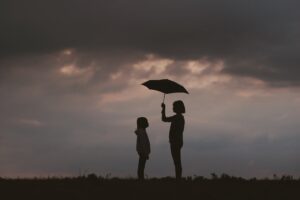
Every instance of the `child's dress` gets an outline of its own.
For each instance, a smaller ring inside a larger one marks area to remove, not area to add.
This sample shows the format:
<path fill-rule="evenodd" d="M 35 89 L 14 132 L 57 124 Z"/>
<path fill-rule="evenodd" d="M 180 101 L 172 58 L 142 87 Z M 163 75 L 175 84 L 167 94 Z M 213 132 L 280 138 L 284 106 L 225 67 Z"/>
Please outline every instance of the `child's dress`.
<path fill-rule="evenodd" d="M 139 156 L 143 157 L 147 159 L 149 158 L 150 150 L 150 142 L 147 134 L 145 130 L 143 129 L 139 129 L 135 131 L 135 132 L 137 136 L 136 149 L 139 155 Z"/>

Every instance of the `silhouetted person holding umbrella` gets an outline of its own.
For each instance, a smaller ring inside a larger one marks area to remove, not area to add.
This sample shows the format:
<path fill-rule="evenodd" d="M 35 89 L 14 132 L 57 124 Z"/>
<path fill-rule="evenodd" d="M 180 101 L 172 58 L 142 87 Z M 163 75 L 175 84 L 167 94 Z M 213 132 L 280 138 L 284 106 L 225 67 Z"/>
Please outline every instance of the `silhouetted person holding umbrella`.
<path fill-rule="evenodd" d="M 146 130 L 147 127 L 149 126 L 147 118 L 143 117 L 139 117 L 137 120 L 137 129 L 135 132 L 137 136 L 136 150 L 137 150 L 139 156 L 138 169 L 137 171 L 138 177 L 141 180 L 145 179 L 144 178 L 144 171 L 146 162 L 149 158 L 150 150 L 150 143 Z"/>
<path fill-rule="evenodd" d="M 169 139 L 171 150 L 172 157 L 174 162 L 176 175 L 176 179 L 181 179 L 182 175 L 181 153 L 181 149 L 183 145 L 183 134 L 185 122 L 184 116 L 181 114 L 185 113 L 185 108 L 184 104 L 180 99 L 179 101 L 175 101 L 173 104 L 173 110 L 176 114 L 170 117 L 166 117 L 165 110 L 165 104 L 163 103 L 161 104 L 162 110 L 162 121 L 167 122 L 171 122 L 169 134 Z"/>

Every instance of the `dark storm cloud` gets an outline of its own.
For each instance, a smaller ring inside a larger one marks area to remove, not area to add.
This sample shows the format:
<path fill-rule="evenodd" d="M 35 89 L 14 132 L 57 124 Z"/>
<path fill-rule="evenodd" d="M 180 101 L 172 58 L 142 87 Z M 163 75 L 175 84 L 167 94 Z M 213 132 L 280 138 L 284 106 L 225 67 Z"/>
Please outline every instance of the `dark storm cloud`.
<path fill-rule="evenodd" d="M 105 1 L 62 0 L 58 1 L 1 1 L 0 11 L 1 27 L 1 45 L 0 50 L 1 58 L 15 55 L 32 54 L 55 51 L 67 48 L 73 48 L 89 52 L 96 51 L 109 52 L 113 49 L 128 49 L 141 52 L 152 53 L 177 60 L 188 59 L 195 59 L 203 57 L 210 59 L 222 59 L 226 62 L 224 72 L 237 75 L 256 77 L 277 86 L 299 85 L 299 58 L 298 53 L 300 49 L 300 26 L 299 1 L 293 0 L 280 1 L 262 0 L 258 1 L 234 0 L 225 1 L 217 0 L 191 0 L 181 1 L 177 0 L 143 1 L 138 0 L 124 1 L 119 0 Z"/>

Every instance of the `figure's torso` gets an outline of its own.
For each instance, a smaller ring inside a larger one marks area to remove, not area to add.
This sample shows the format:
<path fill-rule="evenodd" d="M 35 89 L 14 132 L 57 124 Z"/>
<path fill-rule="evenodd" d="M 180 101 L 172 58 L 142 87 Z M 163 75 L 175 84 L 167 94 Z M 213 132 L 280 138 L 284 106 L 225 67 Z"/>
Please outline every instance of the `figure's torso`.
<path fill-rule="evenodd" d="M 175 144 L 182 145 L 183 143 L 183 134 L 185 122 L 184 116 L 180 114 L 177 114 L 172 117 L 172 119 L 170 129 L 169 136 L 169 140 L 171 144 Z"/>

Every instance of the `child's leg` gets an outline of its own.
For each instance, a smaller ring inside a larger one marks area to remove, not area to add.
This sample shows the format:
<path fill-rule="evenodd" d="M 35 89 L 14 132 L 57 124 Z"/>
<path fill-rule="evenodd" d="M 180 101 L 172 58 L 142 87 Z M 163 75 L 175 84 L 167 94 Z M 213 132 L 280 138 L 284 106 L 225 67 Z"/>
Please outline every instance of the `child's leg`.
<path fill-rule="evenodd" d="M 138 178 L 142 180 L 143 178 L 144 180 L 144 174 L 145 164 L 147 159 L 143 156 L 141 156 L 139 157 L 138 170 Z"/>

